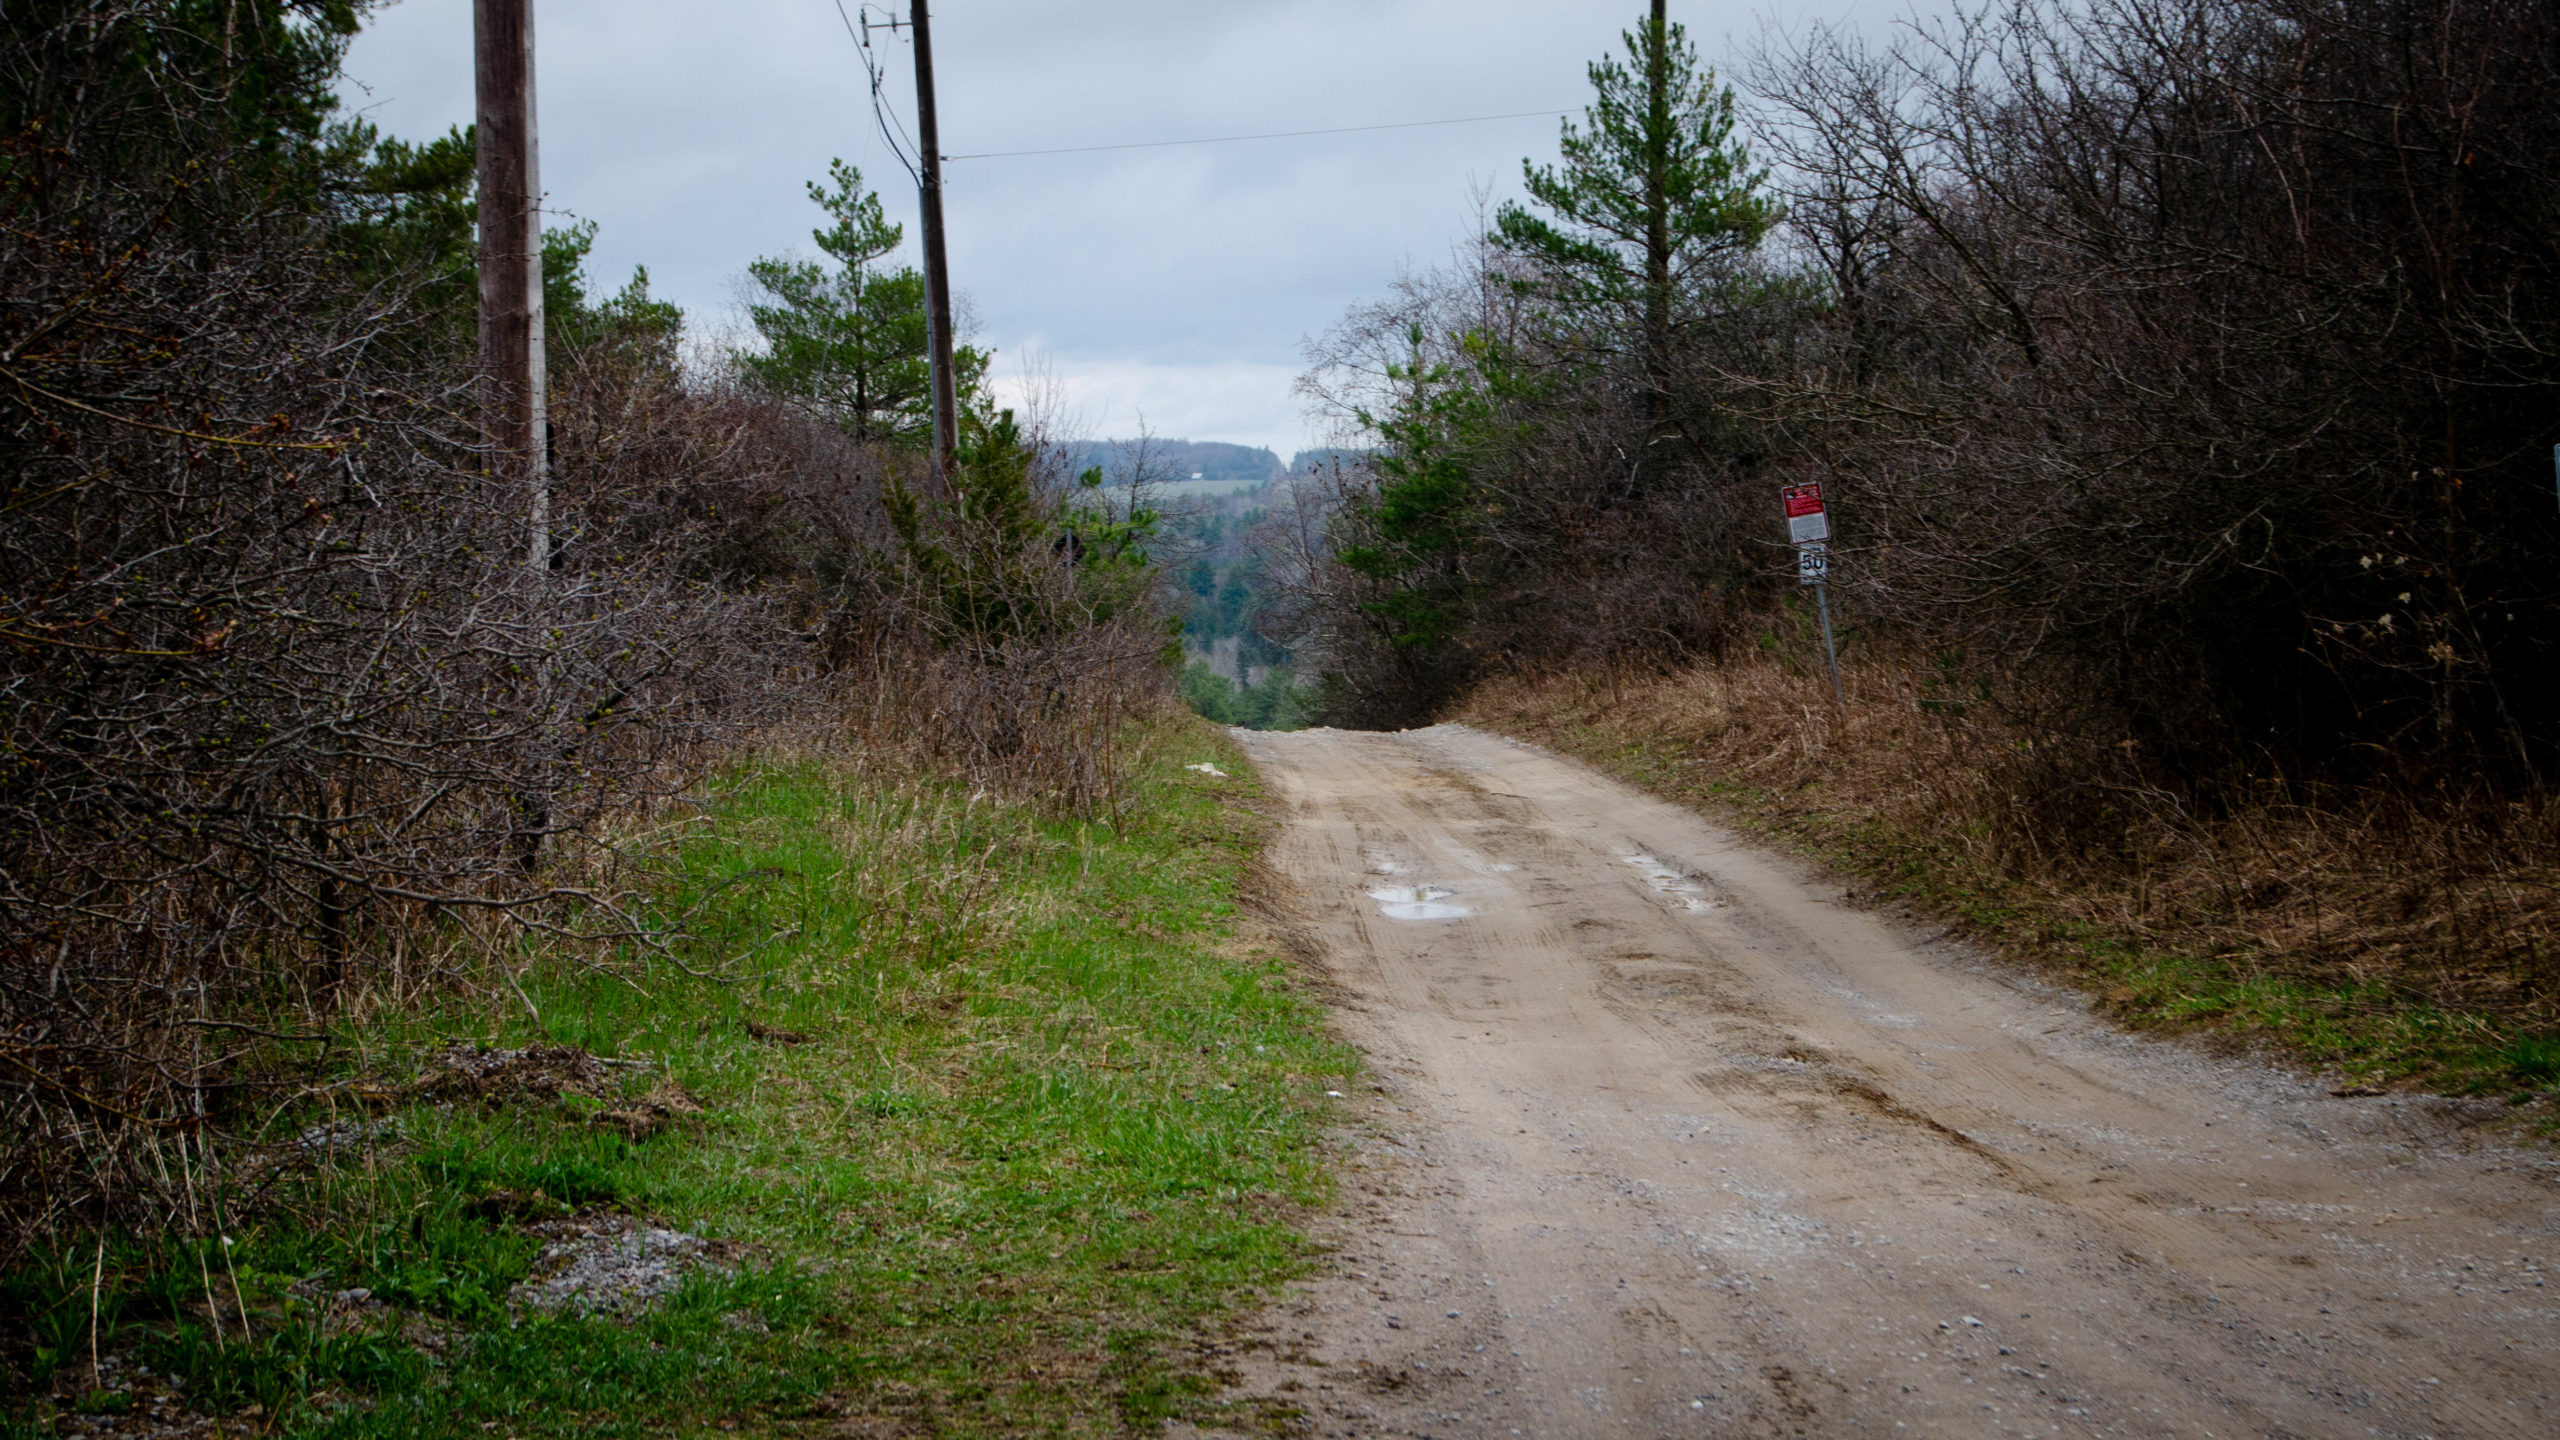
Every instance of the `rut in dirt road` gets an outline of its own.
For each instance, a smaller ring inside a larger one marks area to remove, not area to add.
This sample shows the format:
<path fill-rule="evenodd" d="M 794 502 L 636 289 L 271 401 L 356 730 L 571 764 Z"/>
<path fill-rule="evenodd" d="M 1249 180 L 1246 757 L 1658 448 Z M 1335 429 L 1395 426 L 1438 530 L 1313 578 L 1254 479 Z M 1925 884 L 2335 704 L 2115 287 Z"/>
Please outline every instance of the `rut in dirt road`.
<path fill-rule="evenodd" d="M 2266 1068 L 2121 1035 L 2060 994 L 1839 902 L 1838 891 L 1698 818 L 1535 749 L 1455 726 L 1398 734 L 1260 734 L 1247 744 L 1288 814 L 1276 855 L 1339 994 L 1342 1028 L 1371 1055 L 1379 1093 L 1329 1273 L 1268 1314 L 1233 1355 L 1238 1401 L 1313 1434 L 1570 1437 L 1729 1435 L 2560 1436 L 2560 1291 L 2543 1274 L 2560 1250 L 2560 1170 L 2549 1153 L 2469 1136 L 2485 1108 L 2424 1099 L 2342 1098 Z"/>

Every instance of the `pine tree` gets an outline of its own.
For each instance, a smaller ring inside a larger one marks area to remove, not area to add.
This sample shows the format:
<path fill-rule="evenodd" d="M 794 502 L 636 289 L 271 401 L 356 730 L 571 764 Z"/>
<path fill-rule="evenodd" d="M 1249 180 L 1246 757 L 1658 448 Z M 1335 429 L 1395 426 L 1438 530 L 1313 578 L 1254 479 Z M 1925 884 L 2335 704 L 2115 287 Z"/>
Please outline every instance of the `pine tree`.
<path fill-rule="evenodd" d="M 1580 123 L 1564 122 L 1559 167 L 1524 162 L 1524 188 L 1551 220 L 1513 202 L 1498 213 L 1494 240 L 1504 249 L 1532 263 L 1538 288 L 1558 304 L 1619 327 L 1629 320 L 1649 385 L 1659 394 L 1687 312 L 1724 263 L 1755 246 L 1775 220 L 1774 208 L 1757 193 L 1765 173 L 1752 170 L 1746 147 L 1733 137 L 1735 98 L 1699 60 L 1684 28 L 1667 22 L 1665 0 L 1654 0 L 1650 22 L 1623 37 L 1630 60 L 1607 56 L 1588 67 L 1595 98 Z"/>
<path fill-rule="evenodd" d="M 750 265 L 750 276 L 767 299 L 750 307 L 750 320 L 766 343 L 763 352 L 741 351 L 736 358 L 742 369 L 773 392 L 799 401 L 827 415 L 858 440 L 914 442 L 929 435 L 931 426 L 927 311 L 923 276 L 913 267 L 885 263 L 903 242 L 903 227 L 886 219 L 878 195 L 864 189 L 860 171 L 839 159 L 829 166 L 834 190 L 812 183 L 807 193 L 835 222 L 812 236 L 832 262 L 767 258 Z"/>
<path fill-rule="evenodd" d="M 407 310 L 450 353 L 468 354 L 476 343 L 478 295 L 475 131 L 462 126 L 422 145 L 382 136 L 374 125 L 359 120 L 332 132 L 348 176 L 337 199 L 337 251 L 367 281 L 407 284 Z M 620 294 L 598 300 L 585 269 L 599 230 L 595 221 L 583 221 L 544 230 L 542 268 L 548 352 L 564 363 L 595 342 L 641 340 L 663 350 L 670 364 L 684 325 L 681 308 L 652 296 L 646 268 L 640 267 Z"/>
<path fill-rule="evenodd" d="M 1011 409 L 1000 409 L 980 393 L 961 406 L 956 469 L 944 494 L 921 496 L 894 470 L 883 482 L 882 499 L 917 593 L 930 598 L 943 643 L 988 664 L 1000 664 L 1008 642 L 1050 639 L 1066 628 L 1106 623 L 1118 615 L 1153 611 L 1159 581 L 1149 549 L 1162 515 L 1132 497 L 1124 508 L 1103 498 L 1104 474 L 1098 466 L 1083 472 L 1072 495 L 1045 494 L 1035 472 L 1042 457 Z M 1072 583 L 1068 594 L 1049 584 L 1062 561 Z M 1166 616 L 1168 638 L 1180 634 L 1180 619 Z"/>
<path fill-rule="evenodd" d="M 1396 652 L 1442 650 L 1458 637 L 1476 590 L 1467 565 L 1483 519 L 1475 462 L 1494 425 L 1493 397 L 1485 376 L 1500 367 L 1483 336 L 1469 335 L 1459 343 L 1471 366 L 1467 371 L 1431 359 L 1420 324 L 1408 329 L 1409 362 L 1386 369 L 1397 390 L 1393 408 L 1383 416 L 1362 412 L 1359 419 L 1382 441 L 1375 457 L 1376 489 L 1341 516 L 1335 538 L 1344 567 L 1371 583 L 1372 594 L 1362 605 L 1375 633 Z"/>

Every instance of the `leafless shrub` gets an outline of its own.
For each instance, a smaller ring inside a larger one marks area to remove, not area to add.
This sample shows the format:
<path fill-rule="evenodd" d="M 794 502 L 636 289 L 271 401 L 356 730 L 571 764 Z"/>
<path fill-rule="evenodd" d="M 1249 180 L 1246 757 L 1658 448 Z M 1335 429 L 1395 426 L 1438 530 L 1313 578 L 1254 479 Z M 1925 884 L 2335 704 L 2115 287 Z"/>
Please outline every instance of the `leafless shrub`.
<path fill-rule="evenodd" d="M 451 277 L 407 273 L 398 247 L 366 249 L 368 205 L 321 103 L 348 19 L 342 6 L 287 6 L 285 39 L 236 58 L 220 13 L 159 0 L 12 11 L 0 56 L 0 428 L 8 520 L 0 528 L 0 1260 L 51 1232 L 103 1224 L 197 1229 L 252 1207 L 308 1156 L 288 1143 L 298 1113 L 362 1108 L 367 1078 L 325 1057 L 387 1008 L 531 1002 L 528 965 L 673 966 L 684 915 L 658 912 L 667 799 L 757 735 L 853 735 L 874 753 L 1042 799 L 1059 812 L 1116 821 L 1127 803 L 1123 721 L 1162 699 L 1168 635 L 1148 561 L 1145 495 L 1082 487 L 1007 416 L 973 413 L 972 465 L 949 486 L 925 480 L 913 455 L 865 444 L 725 377 L 687 371 L 668 314 L 637 297 L 561 347 L 552 373 L 551 553 L 528 564 L 530 500 L 483 463 L 453 313 L 435 308 Z M 930 899 L 967 923 L 974 880 Z"/>
<path fill-rule="evenodd" d="M 242 151 L 226 124 L 226 95 L 138 61 L 201 41 L 169 7 L 135 4 L 15 19 L 0 61 L 18 95 L 42 97 L 0 147 L 0 443 L 8 473 L 8 523 L 0 529 L 0 1250 L 75 1220 L 198 1225 L 241 1198 L 226 1146 L 258 1132 L 310 1074 L 300 1066 L 350 996 L 507 980 L 501 958 L 527 931 L 628 932 L 639 892 L 602 824 L 689 777 L 714 741 L 763 716 L 802 652 L 779 607 L 735 578 L 714 513 L 640 481 L 736 470 L 733 441 L 699 416 L 569 453 L 571 523 L 595 541 L 544 572 L 523 564 L 525 498 L 487 480 L 466 423 L 467 376 L 441 363 L 400 283 L 363 282 L 332 248 L 336 233 L 305 179 L 276 173 L 307 158 Z M 628 381 L 590 380 L 572 408 L 620 392 L 635 415 L 667 413 Z"/>
<path fill-rule="evenodd" d="M 1080 628 L 1046 641 L 1009 640 L 979 655 L 958 652 L 909 637 L 884 643 L 864 656 L 848 679 L 851 726 L 866 751 L 913 754 L 932 770 L 955 773 L 1000 793 L 1034 799 L 1061 813 L 1117 823 L 1132 799 L 1128 782 L 1136 757 L 1125 749 L 1128 721 L 1153 713 L 1166 703 L 1165 631 L 1161 625 L 1122 619 Z"/>
<path fill-rule="evenodd" d="M 2096 756 L 2144 758 L 2109 778 L 2182 776 L 2189 804 L 2236 777 L 2274 772 L 2330 780 L 2475 771 L 2504 786 L 2539 782 L 2560 700 L 2543 659 L 2552 628 L 2549 398 L 2560 380 L 2553 346 L 2560 129 L 2550 118 L 2554 21 L 2548 8 L 2492 1 L 2335 7 L 2266 0 L 2005 0 L 1913 21 L 1886 46 L 1822 28 L 1763 52 L 1753 76 L 1765 132 L 1782 163 L 1800 253 L 1826 286 L 1793 323 L 1796 363 L 1728 377 L 1764 396 L 1793 473 L 1833 484 L 1861 613 L 1980 671 L 2039 676 L 2040 727 Z"/>
<path fill-rule="evenodd" d="M 870 700 L 860 720 L 872 745 L 903 744 L 987 784 L 1083 818 L 1120 822 L 1132 758 L 1120 748 L 1127 721 L 1167 703 L 1172 632 L 1159 576 L 1146 551 L 1156 519 L 1143 467 L 1110 486 L 1065 473 L 1065 450 L 1005 412 L 977 417 L 959 474 L 921 496 L 897 478 L 886 493 L 897 544 L 884 553 L 871 579 L 873 612 L 881 616 L 857 683 Z"/>

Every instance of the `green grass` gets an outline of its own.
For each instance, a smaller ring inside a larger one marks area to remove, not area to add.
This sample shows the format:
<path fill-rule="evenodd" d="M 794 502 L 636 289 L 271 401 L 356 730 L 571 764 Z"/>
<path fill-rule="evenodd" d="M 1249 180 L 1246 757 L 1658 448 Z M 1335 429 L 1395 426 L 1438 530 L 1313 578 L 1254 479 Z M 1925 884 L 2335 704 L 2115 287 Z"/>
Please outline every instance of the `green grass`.
<path fill-rule="evenodd" d="M 731 984 L 690 980 L 661 965 L 637 983 L 563 963 L 526 977 L 541 1017 L 464 1015 L 365 1040 L 378 1058 L 462 1036 L 504 1046 L 560 1041 L 651 1064 L 625 1086 L 682 1085 L 704 1112 L 638 1141 L 590 1122 L 612 1100 L 411 1107 L 401 1142 L 300 1197 L 335 1223 L 238 1225 L 232 1247 L 116 1246 L 106 1346 L 145 1359 L 207 1409 L 285 1411 L 278 1433 L 319 1438 L 861 1433 L 864 1420 L 952 1435 L 1104 1435 L 1145 1430 L 1208 1392 L 1183 1342 L 1300 1269 L 1308 1252 L 1293 1219 L 1328 1193 L 1317 1145 L 1329 1101 L 1356 1064 L 1274 960 L 1239 943 L 1236 901 L 1259 831 L 1240 799 L 1253 782 L 1188 774 L 1187 760 L 1247 773 L 1223 741 L 1189 722 L 1157 732 L 1136 815 L 1123 832 L 1053 821 L 960 788 L 794 761 L 736 769 L 681 854 L 701 940 L 682 953 L 695 968 L 726 967 Z M 609 1205 L 734 1245 L 732 1274 L 700 1277 L 637 1322 L 512 1316 L 505 1298 L 539 1248 L 521 1224 L 543 1213 Z M 9 1313 L 54 1343 L 19 1368 L 85 1371 L 93 1255 L 78 1247 L 13 1279 Z M 291 1281 L 373 1288 L 395 1308 L 382 1323 L 324 1337 Z M 209 1333 L 208 1288 L 232 1326 L 220 1342 Z M 22 1434 L 59 1434 L 59 1421 L 22 1413 Z M 749 1022 L 807 1037 L 803 1044 L 751 1037 Z M 240 1337 L 233 1274 L 256 1330 Z"/>

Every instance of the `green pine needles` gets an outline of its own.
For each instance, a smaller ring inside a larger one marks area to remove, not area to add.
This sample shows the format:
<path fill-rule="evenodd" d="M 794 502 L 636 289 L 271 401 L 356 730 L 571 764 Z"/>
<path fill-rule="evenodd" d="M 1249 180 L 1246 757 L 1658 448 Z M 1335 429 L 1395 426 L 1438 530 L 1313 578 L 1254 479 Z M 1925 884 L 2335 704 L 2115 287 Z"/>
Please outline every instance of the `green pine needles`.
<path fill-rule="evenodd" d="M 860 170 L 838 158 L 828 167 L 833 188 L 811 182 L 807 194 L 834 223 L 811 233 L 829 261 L 768 257 L 752 263 L 748 273 L 764 298 L 749 307 L 750 320 L 764 343 L 763 350 L 740 350 L 734 357 L 744 372 L 769 391 L 825 415 L 858 441 L 923 445 L 932 426 L 926 290 L 922 274 L 913 265 L 892 265 L 891 258 L 903 243 L 903 227 L 887 219 L 877 193 L 865 189 Z M 955 356 L 955 375 L 963 395 L 974 390 L 988 363 L 985 353 L 964 345 Z"/>
<path fill-rule="evenodd" d="M 1464 324 L 1410 324 L 1405 362 L 1384 367 L 1383 404 L 1353 414 L 1378 442 L 1370 491 L 1352 498 L 1337 520 L 1333 543 L 1381 672 L 1369 678 L 1366 702 L 1401 720 L 1417 717 L 1482 661 L 1477 634 L 1489 607 L 1521 604 L 1519 536 L 1502 534 L 1531 429 L 1557 422 L 1546 398 L 1585 383 L 1632 402 L 1648 443 L 1608 482 L 1636 493 L 1667 493 L 1716 431 L 1710 417 L 1682 412 L 1674 397 L 1711 324 L 1756 284 L 1750 259 L 1779 216 L 1736 130 L 1736 100 L 1657 1 L 1648 22 L 1625 34 L 1626 57 L 1608 56 L 1588 67 L 1595 95 L 1580 121 L 1563 125 L 1560 165 L 1523 164 L 1526 200 L 1501 207 L 1482 254 L 1490 290 L 1509 293 Z"/>
<path fill-rule="evenodd" d="M 1409 361 L 1388 367 L 1389 380 L 1400 388 L 1394 407 L 1385 415 L 1361 414 L 1361 421 L 1384 441 L 1375 463 L 1379 482 L 1374 495 L 1359 498 L 1338 552 L 1342 565 L 1376 585 L 1376 592 L 1361 605 L 1382 640 L 1399 652 L 1446 645 L 1459 630 L 1473 589 L 1466 564 L 1479 513 L 1472 454 L 1492 426 L 1492 403 L 1480 376 L 1432 359 L 1420 325 L 1408 330 Z M 1484 337 L 1471 334 L 1460 342 L 1470 361 L 1487 359 Z"/>
<path fill-rule="evenodd" d="M 1015 642 L 1051 643 L 1079 630 L 1150 615 L 1156 577 L 1148 549 L 1162 516 L 1133 493 L 1126 505 L 1111 504 L 1100 468 L 1084 471 L 1068 495 L 1044 492 L 1038 446 L 1025 436 L 1013 410 L 996 408 L 980 391 L 962 407 L 956 470 L 935 492 L 920 493 L 897 474 L 884 481 L 882 497 L 915 593 L 941 644 L 998 667 Z"/>
<path fill-rule="evenodd" d="M 1683 297 L 1697 294 L 1730 260 L 1755 248 L 1777 219 L 1775 207 L 1758 193 L 1766 172 L 1753 169 L 1746 147 L 1734 137 L 1735 97 L 1700 60 L 1683 27 L 1667 23 L 1660 2 L 1647 25 L 1623 36 L 1631 59 L 1604 56 L 1587 71 L 1596 95 L 1581 124 L 1568 120 L 1562 127 L 1560 167 L 1524 162 L 1524 187 L 1550 220 L 1513 201 L 1498 211 L 1494 241 L 1535 268 L 1535 289 L 1570 308 L 1599 308 L 1641 318 L 1641 337 L 1649 356 L 1660 356 L 1683 317 Z"/>

